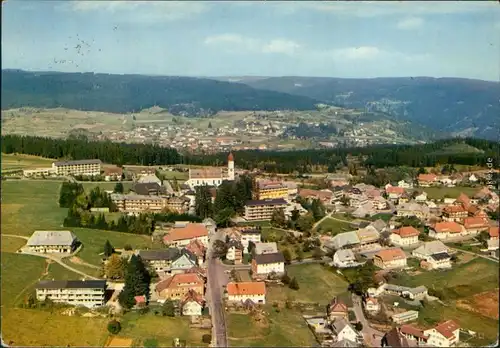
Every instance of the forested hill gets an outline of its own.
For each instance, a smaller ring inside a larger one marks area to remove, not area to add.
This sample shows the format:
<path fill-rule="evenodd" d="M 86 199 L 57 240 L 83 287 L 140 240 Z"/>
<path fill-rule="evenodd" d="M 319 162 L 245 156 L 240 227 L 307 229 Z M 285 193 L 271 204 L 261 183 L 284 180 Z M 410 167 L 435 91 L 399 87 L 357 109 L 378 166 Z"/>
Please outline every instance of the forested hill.
<path fill-rule="evenodd" d="M 176 115 L 193 116 L 207 116 L 222 110 L 230 111 L 253 110 L 312 110 L 319 101 L 312 98 L 297 96 L 279 92 L 255 89 L 246 85 L 200 78 L 147 76 L 143 75 L 122 75 L 83 73 L 29 72 L 18 70 L 2 70 L 2 83 L 1 106 L 3 110 L 27 106 L 43 108 L 61 107 L 89 111 L 103 111 L 121 113 L 135 112 L 155 106 L 161 107 Z"/>
<path fill-rule="evenodd" d="M 334 172 L 336 167 L 348 165 L 348 155 L 359 157 L 362 166 L 380 168 L 402 166 L 416 167 L 449 164 L 476 165 L 485 167 L 490 157 L 498 169 L 500 163 L 499 146 L 497 142 L 468 138 L 440 140 L 433 143 L 418 145 L 382 145 L 363 148 L 347 148 L 283 151 L 259 151 L 255 150 L 233 151 L 237 167 L 250 170 L 257 169 L 272 173 L 309 173 L 314 166 L 326 166 L 329 172 Z M 181 157 L 176 150 L 145 144 L 123 144 L 106 141 L 89 141 L 83 137 L 78 138 L 60 139 L 13 135 L 3 135 L 1 139 L 1 153 L 20 153 L 58 159 L 92 159 L 97 158 L 107 163 L 137 165 L 165 165 L 181 163 L 195 165 L 217 165 L 226 161 L 228 153 L 187 155 Z"/>
<path fill-rule="evenodd" d="M 456 135 L 477 137 L 494 140 L 498 139 L 500 123 L 500 104 L 498 99 L 500 95 L 500 82 L 495 82 L 456 78 L 435 78 L 423 77 L 356 79 L 301 77 L 273 77 L 264 79 L 242 79 L 238 82 L 243 82 L 254 88 L 277 91 L 321 100 L 341 106 L 353 108 L 365 108 L 369 111 L 379 111 L 388 113 L 398 118 L 407 120 L 427 126 L 434 130 L 452 133 Z"/>

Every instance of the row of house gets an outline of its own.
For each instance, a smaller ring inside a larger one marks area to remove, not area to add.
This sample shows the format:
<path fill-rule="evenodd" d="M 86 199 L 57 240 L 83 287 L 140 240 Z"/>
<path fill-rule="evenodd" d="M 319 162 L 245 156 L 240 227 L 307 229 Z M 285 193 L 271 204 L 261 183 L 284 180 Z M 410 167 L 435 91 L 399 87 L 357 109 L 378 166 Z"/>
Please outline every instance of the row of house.
<path fill-rule="evenodd" d="M 51 176 L 63 176 L 76 175 L 95 176 L 101 174 L 101 168 L 102 162 L 98 159 L 91 159 L 89 160 L 61 161 L 53 162 L 51 168 L 39 168 L 27 170 L 23 170 L 23 175 L 26 177 Z"/>
<path fill-rule="evenodd" d="M 384 335 L 381 341 L 381 347 L 410 347 L 414 346 L 433 347 L 446 347 L 457 346 L 460 342 L 460 327 L 454 320 L 448 320 L 438 324 L 434 327 L 427 329 L 421 329 L 414 326 L 406 324 L 392 329 Z"/>

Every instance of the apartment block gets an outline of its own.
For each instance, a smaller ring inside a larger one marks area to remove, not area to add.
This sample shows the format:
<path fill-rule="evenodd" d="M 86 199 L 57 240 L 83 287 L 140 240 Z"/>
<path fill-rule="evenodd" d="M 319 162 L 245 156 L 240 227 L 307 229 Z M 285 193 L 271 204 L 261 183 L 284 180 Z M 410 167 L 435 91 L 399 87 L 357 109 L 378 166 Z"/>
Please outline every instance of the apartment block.
<path fill-rule="evenodd" d="M 101 164 L 102 162 L 98 159 L 94 159 L 90 160 L 65 161 L 55 162 L 52 165 L 57 175 L 65 176 L 66 175 L 86 175 L 91 176 L 100 175 L 101 171 Z"/>
<path fill-rule="evenodd" d="M 248 201 L 245 206 L 245 210 L 244 217 L 247 220 L 270 220 L 275 209 L 285 209 L 287 206 L 287 201 L 283 199 L 270 199 L 268 200 L 258 200 Z"/>
<path fill-rule="evenodd" d="M 275 199 L 286 199 L 288 196 L 288 187 L 282 183 L 278 182 L 268 182 L 262 181 L 258 183 L 256 191 L 256 195 L 255 195 L 258 200 Z"/>
<path fill-rule="evenodd" d="M 84 306 L 90 308 L 102 306 L 105 304 L 106 280 L 69 280 L 65 281 L 57 280 L 53 281 L 47 280 L 43 280 L 38 283 L 36 287 L 36 296 L 37 300 L 42 301 L 49 299 L 57 303 L 64 303 L 75 306 Z"/>
<path fill-rule="evenodd" d="M 110 196 L 112 201 L 115 203 L 119 211 L 126 212 L 141 212 L 146 211 L 157 212 L 161 211 L 167 207 L 168 201 L 167 197 L 151 196 L 147 195 L 125 194 L 111 194 Z"/>

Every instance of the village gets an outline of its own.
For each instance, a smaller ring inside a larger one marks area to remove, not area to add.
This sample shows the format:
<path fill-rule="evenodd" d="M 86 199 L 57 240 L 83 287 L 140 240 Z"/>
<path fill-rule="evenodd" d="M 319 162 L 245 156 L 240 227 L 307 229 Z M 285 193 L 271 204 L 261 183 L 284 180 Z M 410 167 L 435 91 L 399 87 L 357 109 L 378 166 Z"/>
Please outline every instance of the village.
<path fill-rule="evenodd" d="M 467 342 L 482 337 L 482 333 L 460 325 L 460 318 L 441 316 L 423 326 L 419 317 L 436 303 L 443 304 L 448 298 L 450 289 L 438 279 L 450 279 L 470 262 L 493 264 L 498 268 L 499 242 L 499 225 L 488 216 L 498 210 L 499 196 L 484 183 L 481 173 L 442 175 L 426 173 L 381 187 L 359 183 L 351 185 L 352 175 L 345 173 L 323 175 L 324 189 L 315 188 L 301 181 L 237 169 L 235 157 L 230 152 L 226 166 L 190 168 L 187 173 L 172 168 L 136 167 L 118 167 L 91 160 L 53 162 L 52 167 L 24 170 L 22 180 L 66 179 L 73 183 L 93 177 L 116 183 L 115 189 L 105 192 L 117 212 L 102 206 L 89 207 L 91 212 L 99 214 L 119 214 L 139 219 L 146 214 L 173 213 L 188 217 L 200 214 L 199 187 L 205 188 L 213 204 L 225 182 L 238 182 L 244 176 L 252 176 L 251 198 L 245 202 L 241 212 L 221 222 L 209 217 L 156 223 L 150 237 L 162 246 L 151 249 L 126 248 L 119 251 L 107 244 L 101 254 L 103 273 L 100 277 L 66 280 L 42 280 L 36 286 L 35 300 L 89 308 L 108 308 L 116 315 L 124 310 L 122 304 L 127 301 L 130 310 L 142 311 L 146 308 L 162 311 L 168 316 L 185 316 L 201 328 L 212 330 L 203 343 L 220 346 L 239 345 L 231 335 L 232 320 L 242 314 L 252 318 L 252 325 L 266 325 L 270 316 L 278 317 L 288 310 L 300 312 L 304 324 L 312 333 L 315 341 L 302 343 L 333 347 L 387 346 L 391 347 L 438 346 L 445 347 L 474 345 Z M 70 228 L 51 231 L 34 231 L 17 253 L 32 255 L 50 255 L 60 260 L 76 255 L 85 246 Z M 130 301 L 120 299 L 120 293 L 127 292 L 125 265 L 138 262 L 145 265 L 151 281 L 142 293 L 134 293 Z M 333 282 L 321 285 L 307 284 L 306 272 L 322 274 Z M 435 198 L 436 189 L 453 188 L 458 196 Z M 330 290 L 337 286 L 342 287 L 334 295 Z M 159 178 L 167 171 L 170 179 Z M 329 289 L 325 294 L 321 292 L 322 285 Z M 176 344 L 181 345 L 177 337 L 172 337 Z M 129 181 L 128 190 L 122 186 Z"/>

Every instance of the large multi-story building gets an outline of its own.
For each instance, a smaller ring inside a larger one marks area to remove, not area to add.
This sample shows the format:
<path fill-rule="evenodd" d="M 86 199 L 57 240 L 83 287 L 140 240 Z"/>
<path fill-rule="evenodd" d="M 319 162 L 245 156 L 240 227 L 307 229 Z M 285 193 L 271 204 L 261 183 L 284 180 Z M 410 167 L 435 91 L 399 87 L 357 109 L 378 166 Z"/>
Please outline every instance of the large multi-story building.
<path fill-rule="evenodd" d="M 285 209 L 288 205 L 287 201 L 281 198 L 282 199 L 258 200 L 248 201 L 245 206 L 244 218 L 247 220 L 270 220 L 275 209 Z"/>
<path fill-rule="evenodd" d="M 284 199 L 288 198 L 289 193 L 288 192 L 288 186 L 280 182 L 262 181 L 257 182 L 257 187 L 255 191 L 255 198 L 259 200 L 272 199 L 277 199 L 281 198 Z"/>
<path fill-rule="evenodd" d="M 448 221 L 459 222 L 468 217 L 468 211 L 465 209 L 460 205 L 451 205 L 443 208 L 443 213 L 442 217 L 444 221 Z"/>
<path fill-rule="evenodd" d="M 204 247 L 208 247 L 209 235 L 208 229 L 204 224 L 200 223 L 188 223 L 180 227 L 171 229 L 163 238 L 164 243 L 171 246 L 182 247 L 189 245 L 193 240 L 198 240 Z"/>
<path fill-rule="evenodd" d="M 407 266 L 407 258 L 403 250 L 399 248 L 390 249 L 382 250 L 375 254 L 373 259 L 374 265 L 380 268 L 384 269 L 388 269 L 403 268 Z"/>
<path fill-rule="evenodd" d="M 155 290 L 158 296 L 160 302 L 167 300 L 165 299 L 178 300 L 182 300 L 190 291 L 194 291 L 199 294 L 204 295 L 205 285 L 204 281 L 201 276 L 196 273 L 184 273 L 182 274 L 176 274 L 159 282 L 156 286 Z"/>
<path fill-rule="evenodd" d="M 105 303 L 106 280 L 63 280 L 58 280 L 55 281 L 45 280 L 39 282 L 36 288 L 36 296 L 37 300 L 42 301 L 49 299 L 57 303 L 65 303 L 76 306 L 83 306 L 91 308 L 96 307 L 103 306 Z"/>
<path fill-rule="evenodd" d="M 52 176 L 56 174 L 56 169 L 51 167 L 52 168 L 40 168 L 25 170 L 23 170 L 23 176 L 26 177 L 35 177 Z"/>
<path fill-rule="evenodd" d="M 86 175 L 91 176 L 100 175 L 101 171 L 101 164 L 102 162 L 98 159 L 93 159 L 89 160 L 63 161 L 53 162 L 52 166 L 55 170 L 56 174 L 61 176 L 70 175 Z"/>
<path fill-rule="evenodd" d="M 228 164 L 227 168 L 221 167 L 213 167 L 197 169 L 189 169 L 189 178 L 185 183 L 192 189 L 198 186 L 202 186 L 206 185 L 211 186 L 218 186 L 224 181 L 234 181 L 235 177 L 234 158 L 233 154 L 231 152 L 228 157 Z"/>
<path fill-rule="evenodd" d="M 167 208 L 168 198 L 164 197 L 156 196 L 143 195 L 131 194 L 118 194 L 114 193 L 110 195 L 111 199 L 116 206 L 119 211 L 126 212 L 140 212 L 147 211 L 158 212 L 163 210 Z"/>

